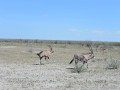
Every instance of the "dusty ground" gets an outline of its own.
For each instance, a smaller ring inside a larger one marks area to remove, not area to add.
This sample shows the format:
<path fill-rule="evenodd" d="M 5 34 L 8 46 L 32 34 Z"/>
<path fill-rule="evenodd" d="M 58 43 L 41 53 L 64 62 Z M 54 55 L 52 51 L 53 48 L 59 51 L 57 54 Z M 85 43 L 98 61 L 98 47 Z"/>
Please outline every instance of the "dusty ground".
<path fill-rule="evenodd" d="M 109 56 L 111 54 L 119 60 L 120 58 L 119 54 L 120 54 L 119 50 L 120 50 L 119 48 L 115 48 L 111 50 L 108 51 L 108 53 L 103 54 L 100 52 L 95 52 L 95 49 L 94 51 L 96 58 L 93 60 L 88 61 L 88 66 L 89 64 L 88 70 L 84 65 L 84 69 L 81 73 L 74 72 L 74 64 L 73 62 L 70 66 L 69 63 L 70 61 L 73 57 L 74 53 L 81 52 L 87 52 L 90 50 L 89 49 L 85 47 L 81 47 L 77 48 L 75 46 L 63 47 L 56 47 L 54 44 L 53 48 L 55 52 L 50 58 L 44 65 L 39 65 L 39 59 L 36 53 L 42 50 L 50 49 L 46 46 L 36 46 L 32 45 L 32 46 L 21 45 L 17 45 L 1 44 L 0 49 L 0 90 L 120 90 L 120 69 L 111 69 L 113 70 L 106 69 L 109 60 L 107 59 Z M 42 61 L 44 64 L 44 59 Z M 31 51 L 33 52 L 31 54 L 30 50 Z"/>

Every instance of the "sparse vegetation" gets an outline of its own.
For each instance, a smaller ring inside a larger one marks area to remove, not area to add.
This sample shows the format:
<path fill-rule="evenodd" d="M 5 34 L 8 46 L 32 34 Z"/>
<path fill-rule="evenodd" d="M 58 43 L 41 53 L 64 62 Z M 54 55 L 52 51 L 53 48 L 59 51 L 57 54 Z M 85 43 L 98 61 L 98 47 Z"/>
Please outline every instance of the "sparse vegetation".
<path fill-rule="evenodd" d="M 119 90 L 120 86 L 120 72 L 119 68 L 120 62 L 120 47 L 114 45 L 114 41 L 107 44 L 111 45 L 115 48 L 109 50 L 109 53 L 103 54 L 100 52 L 94 52 L 94 53 L 95 55 L 95 59 L 88 61 L 89 67 L 90 68 L 87 68 L 85 63 L 84 68 L 82 65 L 84 64 L 80 61 L 77 68 L 76 69 L 75 64 L 68 65 L 72 57 L 75 53 L 84 53 L 88 52 L 88 47 L 86 47 L 86 43 L 83 41 L 72 41 L 66 42 L 68 41 L 46 40 L 24 40 L 20 39 L 18 40 L 0 40 L 0 80 L 0 89 L 3 90 L 18 90 L 16 89 L 23 90 L 29 90 L 27 89 L 34 90 L 40 90 L 38 89 L 45 90 L 49 89 L 52 90 L 68 90 L 66 89 L 73 90 L 78 90 L 82 88 L 84 90 L 99 90 L 99 89 L 103 90 L 110 89 L 115 90 Z M 39 57 L 36 55 L 38 51 L 44 50 L 47 48 L 46 44 L 51 45 L 54 49 L 54 55 L 51 55 L 49 62 L 44 65 L 39 65 Z M 95 43 L 99 43 L 101 45 L 103 44 L 100 42 L 93 42 L 92 40 L 91 46 L 92 44 L 93 51 L 95 51 L 96 47 Z M 56 44 L 53 42 L 57 41 L 57 43 Z M 111 56 L 108 55 L 111 54 Z M 108 69 L 113 69 L 111 70 Z"/>
<path fill-rule="evenodd" d="M 107 61 L 108 63 L 107 67 L 105 68 L 108 69 L 118 69 L 120 65 L 120 61 L 119 63 L 118 59 L 115 58 L 111 55 L 110 55 Z"/>
<path fill-rule="evenodd" d="M 67 81 L 66 88 L 72 88 L 72 86 L 73 82 L 69 81 L 68 83 Z"/>
<path fill-rule="evenodd" d="M 28 52 L 33 53 L 33 48 L 29 48 Z"/>
<path fill-rule="evenodd" d="M 75 66 L 77 67 L 73 69 L 72 68 L 71 73 L 80 73 L 84 71 L 84 65 L 79 66 L 81 65 L 77 66 Z"/>

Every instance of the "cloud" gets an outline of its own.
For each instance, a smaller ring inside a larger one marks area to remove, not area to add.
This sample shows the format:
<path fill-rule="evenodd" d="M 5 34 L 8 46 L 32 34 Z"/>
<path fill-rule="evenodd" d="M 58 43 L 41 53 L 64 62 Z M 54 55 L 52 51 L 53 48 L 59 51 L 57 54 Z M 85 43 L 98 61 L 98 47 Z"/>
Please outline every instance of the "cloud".
<path fill-rule="evenodd" d="M 77 31 L 77 29 L 71 28 L 73 29 L 68 29 L 73 32 Z"/>
<path fill-rule="evenodd" d="M 112 33 L 110 32 L 107 34 L 112 35 Z"/>
<path fill-rule="evenodd" d="M 82 31 L 80 30 L 74 29 L 76 28 L 72 28 L 68 30 L 71 32 L 76 36 L 80 36 L 80 35 Z"/>
<path fill-rule="evenodd" d="M 116 34 L 120 34 L 120 31 L 117 31 Z"/>
<path fill-rule="evenodd" d="M 80 30 L 78 30 L 74 28 L 69 29 L 70 31 L 75 32 L 83 32 Z"/>
<path fill-rule="evenodd" d="M 92 32 L 96 34 L 102 35 L 100 34 L 105 34 L 105 31 L 101 30 L 93 30 Z"/>
<path fill-rule="evenodd" d="M 45 17 L 48 15 L 44 14 L 41 16 Z"/>

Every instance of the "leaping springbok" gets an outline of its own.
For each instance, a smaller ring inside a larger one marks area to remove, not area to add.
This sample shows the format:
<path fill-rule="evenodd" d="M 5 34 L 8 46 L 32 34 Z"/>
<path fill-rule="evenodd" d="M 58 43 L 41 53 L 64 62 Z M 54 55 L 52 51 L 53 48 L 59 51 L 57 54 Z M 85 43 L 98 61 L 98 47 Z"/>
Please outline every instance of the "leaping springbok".
<path fill-rule="evenodd" d="M 79 61 L 83 62 L 83 66 L 86 62 L 87 63 L 87 67 L 88 69 L 88 65 L 87 61 L 93 58 L 95 58 L 93 51 L 91 46 L 89 46 L 89 47 L 90 52 L 88 53 L 78 53 L 74 54 L 74 56 L 72 60 L 71 60 L 69 64 L 71 64 L 75 59 L 75 65 L 77 66 L 78 61 Z"/>
<path fill-rule="evenodd" d="M 42 58 L 45 57 L 45 62 L 47 58 L 48 60 L 49 58 L 49 56 L 55 51 L 53 51 L 51 46 L 50 45 L 46 45 L 51 49 L 49 50 L 45 50 L 38 53 L 36 54 L 39 56 L 40 60 L 40 64 L 42 64 L 41 61 Z"/>

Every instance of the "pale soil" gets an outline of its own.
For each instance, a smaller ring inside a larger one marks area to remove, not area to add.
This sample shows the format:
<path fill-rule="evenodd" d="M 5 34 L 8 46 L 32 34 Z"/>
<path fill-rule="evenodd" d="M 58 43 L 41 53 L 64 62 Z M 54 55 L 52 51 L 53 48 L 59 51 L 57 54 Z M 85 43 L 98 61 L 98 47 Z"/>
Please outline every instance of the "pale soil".
<path fill-rule="evenodd" d="M 70 61 L 73 57 L 74 53 L 80 52 L 80 50 L 85 52 L 89 51 L 89 49 L 85 48 L 83 48 L 77 49 L 73 47 L 71 48 L 63 48 L 53 47 L 55 53 L 51 55 L 50 59 L 43 65 L 39 65 L 39 57 L 35 54 L 41 50 L 45 50 L 45 48 L 45 47 L 41 47 L 39 48 L 35 46 L 32 46 L 33 52 L 31 53 L 27 51 L 31 48 L 30 47 L 24 46 L 1 46 L 0 49 L 0 90 L 120 90 L 120 68 L 116 69 L 108 70 L 105 69 L 108 63 L 107 57 L 109 57 L 109 54 L 114 54 L 118 59 L 118 61 L 120 57 L 119 54 L 119 50 L 110 50 L 112 51 L 111 53 L 107 53 L 103 55 L 101 52 L 95 52 L 96 59 L 88 61 L 88 70 L 85 65 L 84 68 L 86 69 L 79 73 L 73 73 L 74 68 L 74 64 L 73 62 L 70 66 L 69 63 Z M 44 59 L 42 61 L 44 64 Z M 48 47 L 46 47 L 46 49 L 48 49 Z"/>

